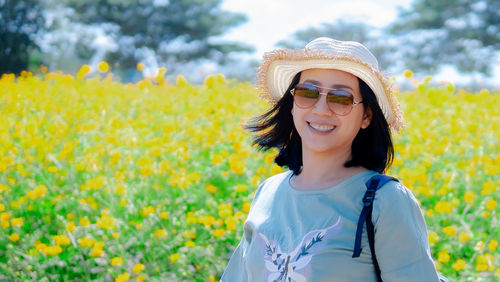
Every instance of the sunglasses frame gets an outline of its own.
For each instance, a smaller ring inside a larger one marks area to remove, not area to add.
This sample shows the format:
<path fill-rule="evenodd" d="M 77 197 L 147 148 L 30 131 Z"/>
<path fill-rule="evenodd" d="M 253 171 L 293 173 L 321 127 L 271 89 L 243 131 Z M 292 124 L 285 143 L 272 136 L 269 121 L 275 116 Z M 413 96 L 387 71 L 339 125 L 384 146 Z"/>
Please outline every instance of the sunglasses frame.
<path fill-rule="evenodd" d="M 328 108 L 334 113 L 341 116 L 347 115 L 351 112 L 353 107 L 359 104 L 363 103 L 363 101 L 357 101 L 355 97 L 350 93 L 347 91 L 339 89 L 319 86 L 311 83 L 302 83 L 304 84 L 299 84 L 295 85 L 295 87 L 290 90 L 290 92 L 295 98 L 295 88 L 300 85 L 310 85 L 316 87 L 318 92 L 319 93 L 317 98 L 314 98 L 317 100 L 311 106 L 307 107 L 303 107 L 297 104 L 294 99 L 295 104 L 299 107 L 302 108 L 306 109 L 311 108 L 319 101 L 320 95 L 326 95 L 324 96 L 332 95 L 336 95 L 341 96 L 339 95 L 334 93 L 330 94 L 331 91 L 342 91 L 348 94 L 352 97 L 353 101 L 349 110 L 347 113 L 342 113 L 340 114 L 334 111 L 329 105 Z M 331 90 L 327 92 L 321 92 L 320 89 L 324 89 Z M 327 102 L 327 104 L 330 104 L 330 103 Z"/>

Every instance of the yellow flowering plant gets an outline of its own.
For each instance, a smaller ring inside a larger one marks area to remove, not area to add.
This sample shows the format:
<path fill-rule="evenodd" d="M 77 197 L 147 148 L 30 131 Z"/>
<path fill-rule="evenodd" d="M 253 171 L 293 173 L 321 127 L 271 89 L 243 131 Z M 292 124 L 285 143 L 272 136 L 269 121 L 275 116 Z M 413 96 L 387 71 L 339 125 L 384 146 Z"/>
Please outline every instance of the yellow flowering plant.
<path fill-rule="evenodd" d="M 24 73 L 19 76 L 7 74 L 0 78 L 0 230 L 5 247 L 0 258 L 0 273 L 21 280 L 30 280 L 34 277 L 53 277 L 57 280 L 161 280 L 166 277 L 174 281 L 216 281 L 225 267 L 228 255 L 241 239 L 243 223 L 249 211 L 255 190 L 264 179 L 285 169 L 274 164 L 275 151 L 261 152 L 251 145 L 251 135 L 242 129 L 241 125 L 269 108 L 251 83 L 230 80 L 221 75 L 209 75 L 201 85 L 192 84 L 181 74 L 170 83 L 167 68 L 157 70 L 154 76 L 135 83 L 121 83 L 112 78 L 109 64 L 101 62 L 95 67 L 83 65 L 75 76 L 58 72 Z M 442 273 L 454 281 L 493 281 L 498 278 L 500 257 L 497 241 L 500 237 L 498 195 L 500 167 L 500 117 L 497 109 L 500 102 L 498 90 L 473 91 L 461 89 L 449 83 L 434 84 L 429 76 L 420 83 L 409 69 L 404 74 L 414 86 L 412 90 L 397 93 L 407 124 L 405 131 L 394 136 L 395 160 L 387 174 L 397 177 L 412 190 L 425 212 L 432 254 Z M 136 68 L 141 71 L 147 67 L 139 63 Z"/>

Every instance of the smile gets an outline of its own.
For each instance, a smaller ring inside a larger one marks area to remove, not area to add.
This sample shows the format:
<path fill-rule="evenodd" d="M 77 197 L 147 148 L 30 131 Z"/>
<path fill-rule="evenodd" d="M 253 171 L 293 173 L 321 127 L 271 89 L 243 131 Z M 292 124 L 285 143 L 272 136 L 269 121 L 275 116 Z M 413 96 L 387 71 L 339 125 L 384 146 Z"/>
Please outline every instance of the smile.
<path fill-rule="evenodd" d="M 337 126 L 327 125 L 321 125 L 308 122 L 308 125 L 314 129 L 314 130 L 322 132 L 326 132 L 333 131 L 336 127 Z"/>

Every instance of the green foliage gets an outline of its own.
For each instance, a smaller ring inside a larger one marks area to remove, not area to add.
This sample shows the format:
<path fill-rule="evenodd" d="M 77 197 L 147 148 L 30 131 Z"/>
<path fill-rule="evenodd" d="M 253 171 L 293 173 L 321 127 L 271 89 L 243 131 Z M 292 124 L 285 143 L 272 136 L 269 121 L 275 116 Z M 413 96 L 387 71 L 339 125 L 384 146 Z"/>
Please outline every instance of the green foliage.
<path fill-rule="evenodd" d="M 495 57 L 500 46 L 500 2 L 496 0 L 416 0 L 409 9 L 400 11 L 399 18 L 390 28 L 392 33 L 401 37 L 401 43 L 408 47 L 404 49 L 403 56 L 407 62 L 409 68 L 416 70 L 436 70 L 434 66 L 444 64 L 452 65 L 464 72 L 480 72 L 486 74 L 491 73 L 491 62 Z"/>
<path fill-rule="evenodd" d="M 0 3 L 0 74 L 7 73 L 19 73 L 23 70 L 27 69 L 30 63 L 30 52 L 38 47 L 33 37 L 39 30 L 43 28 L 43 21 L 41 15 L 41 8 L 39 2 L 34 0 L 19 1 L 13 0 L 2 0 Z"/>
<path fill-rule="evenodd" d="M 221 62 L 226 58 L 226 54 L 236 51 L 250 51 L 251 47 L 236 43 L 215 42 L 212 38 L 223 34 L 231 28 L 242 23 L 247 19 L 244 15 L 220 10 L 221 0 L 211 0 L 207 1 L 189 0 L 156 1 L 152 0 L 102 1 L 95 0 L 89 1 L 66 0 L 65 4 L 75 10 L 74 20 L 87 25 L 101 25 L 112 35 L 118 46 L 117 50 L 107 53 L 105 60 L 112 63 L 119 63 L 120 67 L 125 68 L 134 67 L 140 59 L 137 53 L 139 49 L 152 51 L 159 62 L 185 62 L 200 59 L 210 59 Z"/>

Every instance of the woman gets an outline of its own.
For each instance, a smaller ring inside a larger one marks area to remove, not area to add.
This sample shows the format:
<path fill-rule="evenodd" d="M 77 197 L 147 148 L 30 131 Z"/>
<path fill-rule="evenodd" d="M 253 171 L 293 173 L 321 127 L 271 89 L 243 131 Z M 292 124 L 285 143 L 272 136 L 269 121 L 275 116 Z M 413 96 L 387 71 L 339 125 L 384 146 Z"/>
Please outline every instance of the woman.
<path fill-rule="evenodd" d="M 374 226 L 374 245 L 376 260 L 372 255 L 366 228 L 357 226 L 363 207 L 363 197 L 367 189 L 366 183 L 374 176 L 384 172 L 393 160 L 393 146 L 391 140 L 391 128 L 398 131 L 402 126 L 402 117 L 388 83 L 379 70 L 377 60 L 366 47 L 357 42 L 335 40 L 323 37 L 313 40 L 302 50 L 276 50 L 266 54 L 259 70 L 259 84 L 262 94 L 275 105 L 270 111 L 257 118 L 247 128 L 259 134 L 254 142 L 264 149 L 275 147 L 280 150 L 275 160 L 278 165 L 289 167 L 289 171 L 270 177 L 259 186 L 244 226 L 244 233 L 220 281 L 378 281 L 439 281 L 427 241 L 426 225 L 418 204 L 411 192 L 397 181 L 389 181 L 376 192 L 370 219 Z M 357 230 L 360 238 L 356 240 Z"/>

